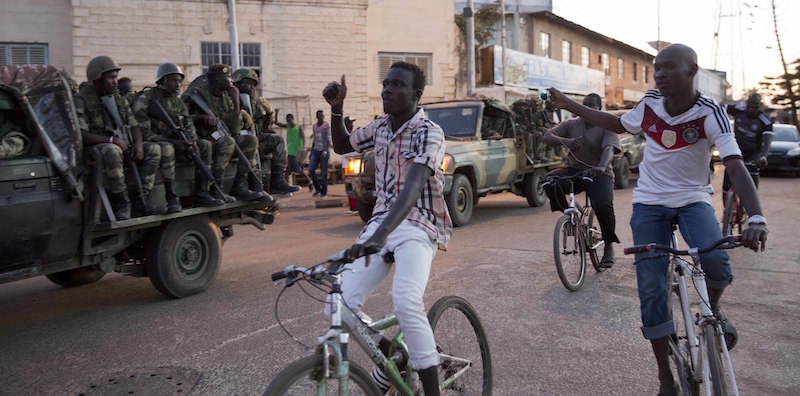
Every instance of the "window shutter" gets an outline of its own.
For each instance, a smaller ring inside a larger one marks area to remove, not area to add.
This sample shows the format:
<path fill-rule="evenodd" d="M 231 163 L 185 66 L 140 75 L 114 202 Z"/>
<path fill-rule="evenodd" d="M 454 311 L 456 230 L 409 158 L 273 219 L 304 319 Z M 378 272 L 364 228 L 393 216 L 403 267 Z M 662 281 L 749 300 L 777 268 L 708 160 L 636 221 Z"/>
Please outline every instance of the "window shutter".
<path fill-rule="evenodd" d="M 46 52 L 44 47 L 31 47 L 29 50 L 29 64 L 47 64 Z"/>
<path fill-rule="evenodd" d="M 18 46 L 11 46 L 11 64 L 28 64 L 28 53 L 27 48 Z"/>
<path fill-rule="evenodd" d="M 379 70 L 378 77 L 379 83 L 382 83 L 384 78 L 390 67 L 393 62 L 391 55 L 379 54 L 378 57 L 378 72 Z"/>
<path fill-rule="evenodd" d="M 7 65 L 10 63 L 8 62 L 7 49 L 8 49 L 6 45 L 0 45 L 0 65 Z"/>

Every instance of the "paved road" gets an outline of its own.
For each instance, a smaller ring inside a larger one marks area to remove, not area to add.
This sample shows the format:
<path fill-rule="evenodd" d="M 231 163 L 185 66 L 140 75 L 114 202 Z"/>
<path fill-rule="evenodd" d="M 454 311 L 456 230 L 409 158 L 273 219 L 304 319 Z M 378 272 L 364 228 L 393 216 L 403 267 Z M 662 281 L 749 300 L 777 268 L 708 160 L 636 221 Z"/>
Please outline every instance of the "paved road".
<path fill-rule="evenodd" d="M 166 300 L 145 279 L 111 275 L 96 283 L 73 289 L 58 288 L 42 277 L 0 286 L 0 394 L 108 394 L 126 389 L 125 384 L 139 385 L 140 394 L 165 394 L 166 389 L 181 389 L 197 395 L 259 395 L 282 367 L 307 353 L 278 327 L 274 307 L 279 290 L 269 282 L 269 274 L 290 263 L 309 265 L 350 244 L 361 227 L 359 219 L 340 208 L 285 211 L 264 233 L 249 227 L 236 227 L 236 235 L 223 247 L 224 262 L 215 284 L 205 293 L 182 300 Z M 487 328 L 494 362 L 495 395 L 653 395 L 657 386 L 653 357 L 639 330 L 638 302 L 631 258 L 620 256 L 614 269 L 601 274 L 591 273 L 582 291 L 570 293 L 559 284 L 552 262 L 552 229 L 557 215 L 543 208 L 528 208 L 524 199 L 507 193 L 482 198 L 469 225 L 456 230 L 448 251 L 438 253 L 426 296 L 428 306 L 444 295 L 461 295 L 473 303 Z M 735 322 L 742 339 L 732 354 L 743 394 L 800 395 L 800 288 L 800 246 L 795 239 L 800 179 L 764 178 L 761 184 L 761 193 L 771 232 L 768 252 L 759 255 L 742 249 L 732 252 L 736 280 L 724 297 L 726 312 Z M 320 306 L 296 287 L 286 291 L 276 311 L 289 331 L 308 345 L 324 326 Z M 624 244 L 632 242 L 629 228 L 631 189 L 615 191 L 619 235 Z M 377 315 L 391 308 L 388 284 L 384 284 L 366 306 L 366 312 Z M 722 182 L 719 170 L 713 182 Z"/>

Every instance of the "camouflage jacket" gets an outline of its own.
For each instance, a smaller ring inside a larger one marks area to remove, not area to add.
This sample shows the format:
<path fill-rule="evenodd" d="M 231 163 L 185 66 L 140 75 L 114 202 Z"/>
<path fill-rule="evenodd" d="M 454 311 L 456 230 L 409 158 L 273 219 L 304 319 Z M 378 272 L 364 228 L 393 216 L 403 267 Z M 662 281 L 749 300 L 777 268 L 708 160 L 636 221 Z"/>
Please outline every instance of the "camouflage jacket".
<path fill-rule="evenodd" d="M 240 112 L 234 112 L 234 101 L 227 92 L 222 92 L 221 96 L 215 96 L 211 94 L 209 87 L 207 83 L 194 85 L 194 83 L 180 96 L 189 107 L 189 113 L 191 116 L 204 115 L 203 111 L 191 102 L 190 97 L 195 93 L 204 99 L 207 105 L 220 121 L 224 123 L 232 135 L 236 135 L 243 128 L 243 121 Z M 207 138 L 217 129 L 197 119 L 195 123 L 197 133 L 200 137 Z"/>
<path fill-rule="evenodd" d="M 114 134 L 104 127 L 107 126 L 113 129 L 115 124 L 101 102 L 94 88 L 91 84 L 82 84 L 75 99 L 76 109 L 78 117 L 78 123 L 82 134 L 89 133 L 109 137 Z M 120 93 L 114 92 L 113 97 L 118 109 L 122 122 L 125 126 L 132 127 L 139 125 L 133 113 L 127 100 Z"/>
<path fill-rule="evenodd" d="M 187 138 L 193 141 L 197 141 L 197 135 L 195 127 L 189 114 L 188 107 L 179 96 L 175 95 L 171 96 L 168 92 L 159 87 L 145 89 L 137 98 L 132 105 L 132 110 L 139 125 L 142 132 L 143 140 L 150 141 L 160 141 L 168 138 L 177 139 L 177 137 L 173 137 L 169 126 L 149 111 L 152 101 L 157 100 L 166 111 L 174 123 L 179 127 L 184 128 Z"/>
<path fill-rule="evenodd" d="M 8 121 L 1 125 L 0 126 L 0 159 L 12 158 L 23 155 L 30 149 L 30 140 L 25 135 L 21 133 L 21 129 L 12 123 Z"/>

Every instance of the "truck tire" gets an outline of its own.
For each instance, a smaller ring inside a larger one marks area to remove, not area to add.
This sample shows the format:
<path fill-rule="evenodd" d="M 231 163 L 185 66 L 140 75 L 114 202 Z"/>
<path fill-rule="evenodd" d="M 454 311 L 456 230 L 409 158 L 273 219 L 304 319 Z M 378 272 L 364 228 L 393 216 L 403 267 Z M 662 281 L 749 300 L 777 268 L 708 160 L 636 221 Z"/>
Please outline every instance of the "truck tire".
<path fill-rule="evenodd" d="M 614 187 L 617 189 L 624 189 L 628 187 L 630 180 L 630 160 L 626 157 L 620 158 L 620 165 L 614 170 L 615 174 L 615 178 Z"/>
<path fill-rule="evenodd" d="M 202 292 L 210 286 L 217 274 L 221 257 L 221 239 L 216 227 L 207 216 L 200 215 L 169 221 L 149 242 L 146 266 L 147 272 L 152 284 L 162 293 L 173 298 L 181 298 Z"/>
<path fill-rule="evenodd" d="M 474 196 L 472 187 L 469 180 L 466 176 L 459 174 L 455 174 L 452 187 L 449 194 L 445 197 L 448 208 L 454 227 L 460 227 L 465 225 L 469 222 L 474 204 Z"/>
<path fill-rule="evenodd" d="M 73 287 L 87 284 L 95 282 L 102 278 L 105 274 L 105 272 L 101 270 L 96 266 L 88 266 L 90 267 L 79 268 L 55 273 L 47 275 L 46 276 L 49 280 L 58 285 L 64 287 Z"/>
<path fill-rule="evenodd" d="M 530 207 L 538 207 L 544 205 L 547 199 L 547 196 L 543 188 L 540 184 L 540 182 L 545 173 L 544 169 L 538 169 L 533 172 L 525 175 L 524 182 L 524 190 L 525 196 Z"/>
<path fill-rule="evenodd" d="M 358 200 L 356 202 L 356 208 L 360 218 L 365 223 L 369 221 L 372 215 L 374 209 L 375 203 L 372 204 Z"/>

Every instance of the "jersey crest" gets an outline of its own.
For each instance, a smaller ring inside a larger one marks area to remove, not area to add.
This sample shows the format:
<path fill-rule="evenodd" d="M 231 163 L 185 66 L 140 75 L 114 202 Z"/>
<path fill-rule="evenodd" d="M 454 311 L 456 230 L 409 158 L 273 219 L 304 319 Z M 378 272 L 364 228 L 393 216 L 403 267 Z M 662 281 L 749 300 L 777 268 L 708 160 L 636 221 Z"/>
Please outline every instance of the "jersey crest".
<path fill-rule="evenodd" d="M 704 127 L 706 115 L 698 119 L 675 125 L 671 125 L 660 118 L 656 114 L 649 106 L 645 105 L 644 114 L 642 121 L 641 127 L 653 141 L 668 150 L 679 149 L 694 144 L 701 139 L 706 139 Z"/>

